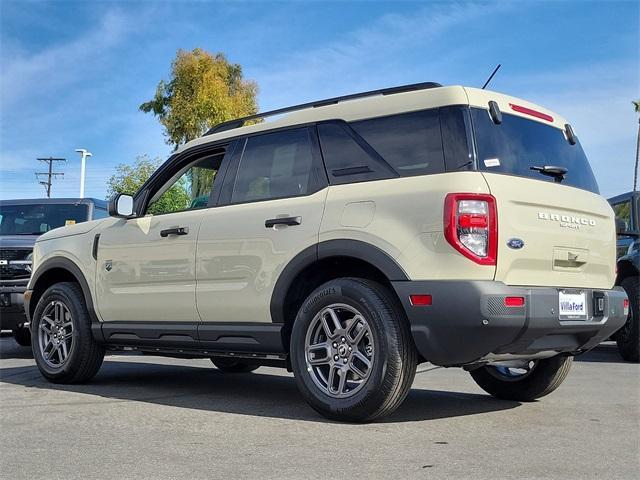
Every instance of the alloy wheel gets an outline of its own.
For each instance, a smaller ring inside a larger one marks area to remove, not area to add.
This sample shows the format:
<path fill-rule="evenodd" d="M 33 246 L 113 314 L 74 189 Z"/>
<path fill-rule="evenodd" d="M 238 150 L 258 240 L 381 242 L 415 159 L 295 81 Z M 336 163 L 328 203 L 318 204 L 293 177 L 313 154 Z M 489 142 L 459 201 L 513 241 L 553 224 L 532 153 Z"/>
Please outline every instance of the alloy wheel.
<path fill-rule="evenodd" d="M 344 304 L 333 304 L 324 308 L 313 318 L 307 331 L 305 345 L 305 355 L 307 370 L 316 386 L 326 394 L 334 398 L 346 398 L 354 395 L 364 386 L 371 373 L 375 356 L 375 348 L 370 325 L 364 316 L 354 307 Z"/>
<path fill-rule="evenodd" d="M 59 301 L 52 301 L 45 309 L 40 319 L 38 331 L 38 343 L 42 357 L 47 365 L 54 368 L 58 368 L 64 365 L 70 355 L 73 345 L 73 326 L 71 314 L 69 310 L 63 302 Z"/>

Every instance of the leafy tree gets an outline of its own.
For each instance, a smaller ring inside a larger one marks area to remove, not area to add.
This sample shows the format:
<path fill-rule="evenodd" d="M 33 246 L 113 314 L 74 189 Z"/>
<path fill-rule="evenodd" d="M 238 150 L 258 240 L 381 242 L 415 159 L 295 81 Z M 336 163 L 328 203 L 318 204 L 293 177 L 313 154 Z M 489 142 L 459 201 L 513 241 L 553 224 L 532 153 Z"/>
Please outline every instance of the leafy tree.
<path fill-rule="evenodd" d="M 168 143 L 176 149 L 181 145 L 200 136 L 211 126 L 232 119 L 257 113 L 257 86 L 255 82 L 244 80 L 241 65 L 229 63 L 224 54 L 220 53 L 213 55 L 201 49 L 197 48 L 192 51 L 179 50 L 172 64 L 169 81 L 161 80 L 158 84 L 154 98 L 140 105 L 139 109 L 146 113 L 153 113 L 164 127 Z"/>
<path fill-rule="evenodd" d="M 152 160 L 145 155 L 137 157 L 133 165 L 122 163 L 116 166 L 116 173 L 111 176 L 107 182 L 107 193 L 108 197 L 118 193 L 133 195 L 137 192 L 142 185 L 160 165 L 161 159 Z M 191 202 L 190 187 L 188 184 L 187 178 L 183 176 L 158 198 L 148 209 L 148 213 L 164 213 L 182 210 L 189 207 Z"/>

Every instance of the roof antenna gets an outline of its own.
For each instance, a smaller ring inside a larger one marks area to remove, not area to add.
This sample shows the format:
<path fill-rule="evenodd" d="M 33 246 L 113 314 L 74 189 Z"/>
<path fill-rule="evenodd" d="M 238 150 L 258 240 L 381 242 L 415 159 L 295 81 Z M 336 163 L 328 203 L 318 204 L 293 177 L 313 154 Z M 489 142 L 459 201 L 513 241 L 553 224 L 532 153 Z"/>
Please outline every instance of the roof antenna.
<path fill-rule="evenodd" d="M 500 69 L 501 65 L 502 64 L 498 64 L 497 66 L 491 74 L 483 86 L 482 89 L 485 89 L 499 69 Z"/>

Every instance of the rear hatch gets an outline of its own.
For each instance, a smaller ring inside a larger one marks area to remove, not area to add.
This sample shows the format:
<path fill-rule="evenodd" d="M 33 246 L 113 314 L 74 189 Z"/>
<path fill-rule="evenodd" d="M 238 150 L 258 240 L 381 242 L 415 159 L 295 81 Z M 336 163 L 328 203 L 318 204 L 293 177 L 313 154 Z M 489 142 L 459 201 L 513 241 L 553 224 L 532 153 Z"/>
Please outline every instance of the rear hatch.
<path fill-rule="evenodd" d="M 608 289 L 613 286 L 615 279 L 615 232 L 613 212 L 606 200 L 599 195 L 596 181 L 579 142 L 569 142 L 566 130 L 558 127 L 556 120 L 547 113 L 542 113 L 543 118 L 525 118 L 529 115 L 541 112 L 526 107 L 524 115 L 514 115 L 509 108 L 515 105 L 509 102 L 502 110 L 502 123 L 496 124 L 491 118 L 487 110 L 472 107 L 471 112 L 475 132 L 478 164 L 497 203 L 499 244 L 495 279 L 510 285 L 576 287 Z M 543 173 L 530 167 L 558 166 L 564 174 L 555 169 Z"/>

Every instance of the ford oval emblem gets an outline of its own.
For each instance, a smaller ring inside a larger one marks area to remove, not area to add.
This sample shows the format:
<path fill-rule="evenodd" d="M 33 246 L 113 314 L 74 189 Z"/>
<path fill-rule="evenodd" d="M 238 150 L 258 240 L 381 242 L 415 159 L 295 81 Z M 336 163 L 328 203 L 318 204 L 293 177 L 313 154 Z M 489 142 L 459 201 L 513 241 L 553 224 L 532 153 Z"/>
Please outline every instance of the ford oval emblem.
<path fill-rule="evenodd" d="M 512 249 L 520 249 L 524 247 L 524 242 L 522 239 L 516 238 L 512 238 L 507 241 L 507 246 Z"/>

